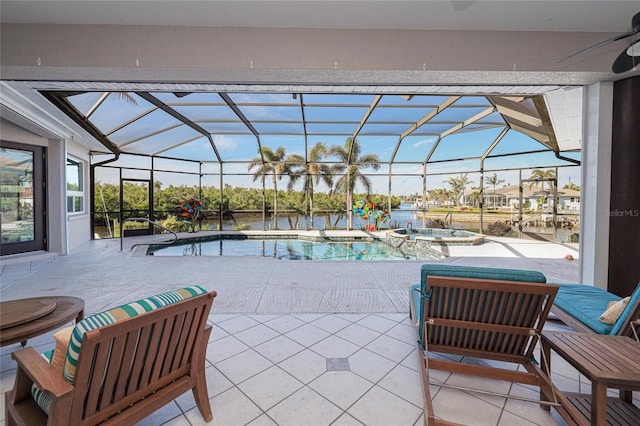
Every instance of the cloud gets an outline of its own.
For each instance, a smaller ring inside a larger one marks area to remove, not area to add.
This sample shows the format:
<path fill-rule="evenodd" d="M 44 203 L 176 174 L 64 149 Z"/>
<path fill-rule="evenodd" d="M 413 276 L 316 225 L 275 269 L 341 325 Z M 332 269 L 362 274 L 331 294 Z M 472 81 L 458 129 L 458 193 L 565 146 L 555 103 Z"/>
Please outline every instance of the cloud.
<path fill-rule="evenodd" d="M 427 145 L 432 144 L 435 142 L 436 138 L 432 137 L 433 138 L 426 138 L 412 144 L 412 147 L 419 147 Z"/>
<path fill-rule="evenodd" d="M 218 149 L 233 150 L 237 149 L 238 145 L 236 141 L 231 138 L 224 135 L 212 135 L 213 140 L 215 144 Z M 208 140 L 206 145 L 209 145 Z"/>

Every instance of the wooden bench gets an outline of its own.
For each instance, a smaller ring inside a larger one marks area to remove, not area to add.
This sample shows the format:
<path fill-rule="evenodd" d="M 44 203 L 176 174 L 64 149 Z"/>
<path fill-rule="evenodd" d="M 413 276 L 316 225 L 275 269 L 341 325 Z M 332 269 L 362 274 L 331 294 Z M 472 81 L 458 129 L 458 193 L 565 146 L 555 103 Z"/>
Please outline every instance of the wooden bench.
<path fill-rule="evenodd" d="M 207 423 L 212 417 L 205 378 L 205 355 L 211 329 L 206 323 L 216 293 L 196 286 L 158 295 L 87 317 L 75 326 L 68 348 L 63 373 L 47 361 L 51 354 L 39 354 L 31 347 L 11 354 L 18 363 L 14 389 L 6 393 L 6 417 L 8 425 L 89 425 L 99 424 L 130 425 L 146 417 L 185 392 L 192 390 L 198 409 Z"/>
<path fill-rule="evenodd" d="M 606 324 L 598 319 L 605 312 L 610 302 L 617 302 L 623 298 L 596 287 L 578 284 L 557 284 L 559 288 L 551 312 L 555 316 L 576 331 L 606 335 L 633 336 L 632 323 L 640 317 L 640 282 L 630 297 L 630 299 L 625 309 L 614 324 Z"/>
<path fill-rule="evenodd" d="M 421 268 L 421 283 L 412 286 L 410 296 L 410 317 L 415 321 L 416 341 L 424 400 L 425 415 L 424 420 L 425 425 L 452 424 L 436 417 L 431 399 L 430 385 L 449 387 L 447 383 L 430 383 L 429 371 L 434 369 L 449 372 L 537 386 L 545 397 L 542 401 L 555 401 L 554 396 L 557 390 L 536 363 L 533 352 L 545 322 L 558 287 L 544 283 L 545 277 L 540 272 L 502 269 L 428 264 Z M 508 363 L 522 366 L 524 371 L 502 366 L 498 363 L 479 363 L 457 362 L 438 357 L 432 357 L 434 353 L 449 354 Z M 456 387 L 466 391 L 483 391 L 474 389 Z"/>

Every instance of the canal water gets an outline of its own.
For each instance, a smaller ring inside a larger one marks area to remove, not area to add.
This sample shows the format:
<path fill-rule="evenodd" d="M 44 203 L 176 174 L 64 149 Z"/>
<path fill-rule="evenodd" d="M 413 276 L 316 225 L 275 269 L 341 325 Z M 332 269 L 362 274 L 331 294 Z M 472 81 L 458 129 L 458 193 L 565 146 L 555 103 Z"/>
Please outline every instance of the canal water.
<path fill-rule="evenodd" d="M 347 223 L 346 215 L 336 222 L 336 215 L 331 215 L 328 223 L 326 215 L 314 215 L 312 227 L 308 216 L 288 216 L 284 214 L 278 214 L 277 228 L 282 230 L 297 229 L 301 230 L 310 229 L 322 230 L 327 229 L 346 229 Z M 379 229 L 396 228 L 423 228 L 423 223 L 421 212 L 411 210 L 413 205 L 406 203 L 400 205 L 400 208 L 392 210 L 388 224 L 383 224 Z M 233 217 L 224 219 L 222 225 L 224 230 L 232 230 L 236 229 L 253 230 L 274 229 L 273 221 L 270 217 L 265 218 L 264 229 L 261 215 L 254 215 L 238 214 Z M 454 212 L 452 227 L 458 229 L 478 231 L 480 223 L 468 220 L 469 214 L 458 214 L 458 221 Z M 577 233 L 579 229 L 557 228 L 557 240 L 561 242 L 569 242 L 571 234 Z M 527 227 L 526 231 L 530 233 L 543 234 L 549 239 L 553 229 L 545 227 Z M 218 219 L 202 221 L 202 230 L 213 230 L 218 229 Z M 357 229 L 364 229 L 367 224 L 373 223 L 354 218 L 352 228 Z M 96 226 L 95 232 L 101 238 L 109 238 L 109 233 L 106 227 Z M 485 215 L 485 227 L 490 223 L 490 219 Z M 430 227 L 430 220 L 425 220 L 426 227 Z"/>
<path fill-rule="evenodd" d="M 392 210 L 389 221 L 390 228 L 419 228 L 423 227 L 421 212 L 412 210 L 412 204 L 400 204 L 400 208 Z M 328 226 L 326 216 L 314 215 L 313 225 L 312 227 L 308 217 L 298 216 L 297 228 L 295 224 L 296 217 L 291 218 L 295 229 L 327 229 L 332 227 L 336 229 L 345 229 L 347 225 L 346 217 L 341 218 L 336 224 L 336 215 L 329 217 L 332 225 Z M 263 230 L 262 218 L 244 216 L 236 218 L 223 220 L 223 229 L 242 229 Z M 472 230 L 477 232 L 479 228 L 479 221 L 457 220 L 454 213 L 452 227 L 456 229 Z M 578 232 L 577 229 L 557 228 L 557 240 L 563 242 L 570 242 L 570 234 Z M 525 230 L 530 233 L 544 234 L 550 237 L 552 231 L 551 227 L 530 226 Z M 287 215 L 278 215 L 277 229 L 291 229 Z M 354 218 L 352 226 L 355 229 L 363 229 L 369 222 L 364 221 Z M 265 220 L 265 230 L 273 229 L 273 220 L 267 216 Z M 218 221 L 205 223 L 202 228 L 217 229 Z M 484 223 L 485 227 L 490 223 L 490 219 L 485 216 Z M 426 227 L 430 227 L 429 220 L 425 220 Z M 468 213 L 463 216 L 458 214 L 458 218 L 464 217 L 468 218 Z M 380 229 L 387 229 L 387 224 L 383 224 Z"/>

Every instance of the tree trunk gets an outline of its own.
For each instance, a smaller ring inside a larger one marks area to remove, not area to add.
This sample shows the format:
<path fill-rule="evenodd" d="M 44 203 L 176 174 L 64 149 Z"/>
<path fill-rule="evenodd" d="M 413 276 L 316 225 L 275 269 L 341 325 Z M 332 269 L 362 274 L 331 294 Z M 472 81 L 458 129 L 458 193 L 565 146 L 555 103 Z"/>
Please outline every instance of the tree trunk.
<path fill-rule="evenodd" d="M 309 207 L 310 223 L 311 229 L 314 229 L 313 214 L 313 192 L 311 189 L 309 192 L 308 190 L 309 202 Z"/>
<path fill-rule="evenodd" d="M 353 216 L 353 203 L 352 199 L 353 195 L 352 191 L 348 188 L 347 195 L 347 227 L 349 231 L 353 228 L 353 224 L 352 220 Z"/>
<path fill-rule="evenodd" d="M 277 229 L 277 196 L 278 192 L 277 187 L 277 182 L 275 174 L 274 174 L 272 178 L 272 180 L 274 188 L 274 197 L 273 218 L 273 229 Z"/>

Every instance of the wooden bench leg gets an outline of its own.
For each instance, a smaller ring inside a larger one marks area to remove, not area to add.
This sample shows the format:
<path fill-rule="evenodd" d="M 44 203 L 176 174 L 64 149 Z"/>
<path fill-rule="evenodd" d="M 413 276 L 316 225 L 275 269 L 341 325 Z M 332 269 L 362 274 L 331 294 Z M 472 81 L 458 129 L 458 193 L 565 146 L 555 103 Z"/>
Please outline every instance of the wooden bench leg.
<path fill-rule="evenodd" d="M 199 410 L 201 414 L 206 422 L 210 422 L 213 418 L 208 393 L 204 371 L 197 376 L 199 376 L 196 381 L 196 385 L 193 389 L 193 393 L 194 399 Z"/>
<path fill-rule="evenodd" d="M 599 426 L 606 426 L 607 397 L 607 386 L 602 383 L 592 383 L 591 412 L 591 424 Z"/>
<path fill-rule="evenodd" d="M 624 401 L 629 403 L 633 403 L 633 392 L 628 390 L 620 390 L 619 393 L 619 397 Z"/>
<path fill-rule="evenodd" d="M 16 426 L 16 423 L 17 424 L 13 418 L 13 417 L 9 410 L 9 406 L 13 401 L 13 390 L 12 390 L 5 392 L 5 421 L 7 426 Z"/>
<path fill-rule="evenodd" d="M 192 390 L 195 402 L 201 414 L 207 423 L 213 419 L 208 393 L 206 381 L 206 370 L 205 366 L 206 352 L 206 345 L 209 340 L 212 328 L 210 326 L 206 326 L 203 333 L 202 343 L 200 347 L 194 350 L 198 355 L 193 361 L 197 367 L 196 366 L 195 381 L 195 385 Z"/>
<path fill-rule="evenodd" d="M 541 358 L 540 362 L 541 370 L 548 376 L 548 380 L 551 381 L 551 354 L 550 347 L 541 342 L 540 344 L 541 348 Z M 545 393 L 541 383 L 540 390 L 540 401 L 549 401 Z M 545 411 L 550 411 L 550 406 L 546 404 L 540 404 L 540 407 Z"/>

